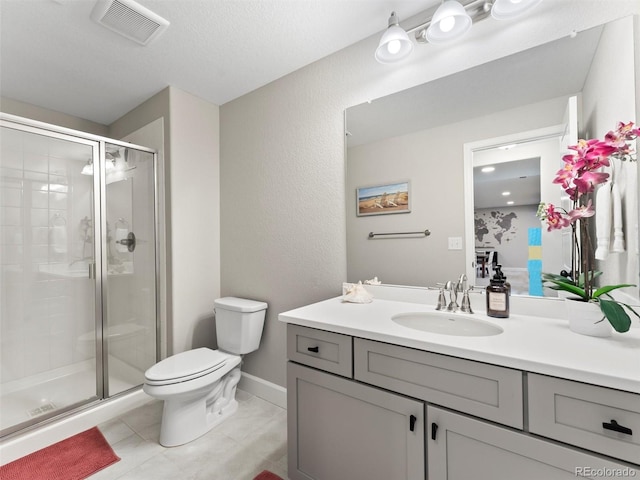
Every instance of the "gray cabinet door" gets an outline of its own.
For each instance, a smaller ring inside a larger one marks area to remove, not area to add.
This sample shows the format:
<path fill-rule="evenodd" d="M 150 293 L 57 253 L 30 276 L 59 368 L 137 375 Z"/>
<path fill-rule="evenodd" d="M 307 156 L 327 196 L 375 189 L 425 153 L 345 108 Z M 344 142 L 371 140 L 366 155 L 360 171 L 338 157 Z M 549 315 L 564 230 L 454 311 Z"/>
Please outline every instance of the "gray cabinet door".
<path fill-rule="evenodd" d="M 288 425 L 288 475 L 291 480 L 425 480 L 424 450 L 424 403 L 290 362 L 287 367 Z"/>
<path fill-rule="evenodd" d="M 542 440 L 533 436 L 430 406 L 427 408 L 428 460 L 428 480 L 542 480 L 574 480 L 578 478 L 613 478 L 640 477 L 640 472 L 630 467 L 551 442 Z M 434 425 L 438 428 L 433 436 Z"/>

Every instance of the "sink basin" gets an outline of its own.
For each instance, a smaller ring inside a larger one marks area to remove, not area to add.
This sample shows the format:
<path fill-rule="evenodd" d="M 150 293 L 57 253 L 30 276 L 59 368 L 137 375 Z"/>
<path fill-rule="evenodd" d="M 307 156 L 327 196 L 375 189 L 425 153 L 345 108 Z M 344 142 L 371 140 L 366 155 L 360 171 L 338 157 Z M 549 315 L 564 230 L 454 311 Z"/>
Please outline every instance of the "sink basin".
<path fill-rule="evenodd" d="M 490 336 L 502 334 L 503 330 L 501 327 L 480 319 L 472 318 L 458 314 L 443 313 L 437 312 L 418 312 L 414 313 L 404 313 L 395 315 L 391 317 L 392 321 L 400 325 L 417 330 L 445 335 L 460 336 Z"/>

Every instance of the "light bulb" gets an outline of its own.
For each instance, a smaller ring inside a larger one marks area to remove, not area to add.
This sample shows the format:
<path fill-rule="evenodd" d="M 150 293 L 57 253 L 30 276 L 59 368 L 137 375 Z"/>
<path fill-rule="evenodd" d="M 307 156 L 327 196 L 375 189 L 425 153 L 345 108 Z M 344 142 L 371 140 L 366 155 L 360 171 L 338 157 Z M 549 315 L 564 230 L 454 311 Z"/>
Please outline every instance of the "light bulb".
<path fill-rule="evenodd" d="M 452 30 L 455 25 L 456 20 L 454 16 L 450 16 L 443 18 L 439 23 L 440 30 L 443 32 L 448 32 Z"/>
<path fill-rule="evenodd" d="M 401 47 L 401 42 L 398 40 L 391 40 L 387 45 L 387 49 L 390 54 L 394 55 L 398 53 L 400 51 Z"/>

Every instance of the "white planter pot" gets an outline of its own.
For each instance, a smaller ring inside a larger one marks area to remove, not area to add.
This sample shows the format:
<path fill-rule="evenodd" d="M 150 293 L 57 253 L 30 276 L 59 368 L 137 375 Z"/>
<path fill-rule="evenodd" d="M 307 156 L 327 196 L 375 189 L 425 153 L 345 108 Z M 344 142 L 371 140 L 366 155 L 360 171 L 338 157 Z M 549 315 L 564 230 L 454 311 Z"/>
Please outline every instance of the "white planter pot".
<path fill-rule="evenodd" d="M 569 329 L 574 332 L 584 335 L 599 337 L 609 337 L 612 333 L 612 326 L 601 311 L 598 303 L 585 302 L 567 298 L 564 302 L 566 306 L 566 312 L 569 323 Z"/>

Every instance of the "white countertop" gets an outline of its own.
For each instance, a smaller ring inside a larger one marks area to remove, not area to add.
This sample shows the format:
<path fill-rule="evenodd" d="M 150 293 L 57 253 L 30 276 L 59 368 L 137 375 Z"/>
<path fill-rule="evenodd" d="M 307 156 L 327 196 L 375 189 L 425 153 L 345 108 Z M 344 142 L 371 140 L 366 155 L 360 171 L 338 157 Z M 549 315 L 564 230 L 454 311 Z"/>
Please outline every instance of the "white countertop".
<path fill-rule="evenodd" d="M 279 314 L 279 321 L 418 349 L 553 376 L 636 393 L 640 393 L 640 328 L 633 328 L 623 335 L 616 332 L 609 338 L 598 338 L 581 335 L 570 331 L 566 319 L 537 317 L 513 313 L 506 319 L 491 318 L 480 312 L 469 316 L 496 324 L 503 328 L 505 332 L 493 336 L 467 337 L 428 333 L 402 326 L 392 321 L 391 317 L 399 313 L 420 312 L 435 312 L 434 305 L 376 298 L 369 304 L 344 303 L 340 296 Z M 448 315 L 467 315 L 460 313 L 441 313 Z"/>

